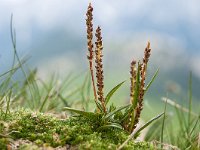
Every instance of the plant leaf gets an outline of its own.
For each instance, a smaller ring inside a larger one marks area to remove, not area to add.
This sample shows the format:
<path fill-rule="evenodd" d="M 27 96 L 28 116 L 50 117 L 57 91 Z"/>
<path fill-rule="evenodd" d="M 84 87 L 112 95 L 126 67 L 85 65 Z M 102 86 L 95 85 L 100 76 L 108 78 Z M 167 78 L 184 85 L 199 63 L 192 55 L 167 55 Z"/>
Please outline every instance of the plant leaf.
<path fill-rule="evenodd" d="M 196 121 L 195 122 L 195 123 L 192 129 L 189 134 L 191 136 L 197 126 L 199 121 L 200 121 L 200 115 L 199 115 Z"/>
<path fill-rule="evenodd" d="M 104 119 L 108 119 L 116 113 L 130 106 L 132 104 L 130 104 L 120 107 L 109 113 L 104 117 Z"/>
<path fill-rule="evenodd" d="M 147 85 L 145 90 L 145 94 L 147 90 L 148 91 L 149 88 L 157 76 L 159 72 L 159 69 L 157 69 L 150 81 Z"/>
<path fill-rule="evenodd" d="M 121 117 L 120 122 L 122 122 L 128 118 L 129 116 L 129 109 L 124 111 L 126 112 L 123 114 L 123 117 Z"/>
<path fill-rule="evenodd" d="M 167 100 L 166 100 L 164 108 L 164 114 L 162 122 L 161 134 L 160 143 L 163 143 L 164 127 L 165 125 L 166 116 L 167 102 Z M 163 145 L 161 145 L 161 149 L 163 149 Z"/>
<path fill-rule="evenodd" d="M 140 91 L 140 62 L 138 62 L 138 68 L 137 72 L 136 81 L 135 93 L 133 99 L 133 104 L 132 105 L 135 110 L 136 105 L 137 107 L 138 98 Z"/>
<path fill-rule="evenodd" d="M 139 135 L 140 131 L 141 131 L 151 124 L 152 122 L 160 118 L 164 113 L 164 112 L 155 117 L 150 120 L 141 127 L 135 132 L 134 137 L 134 138 L 138 137 L 136 136 Z"/>
<path fill-rule="evenodd" d="M 96 115 L 92 112 L 87 112 L 80 110 L 79 110 L 72 108 L 68 107 L 64 107 L 63 110 L 65 110 L 76 113 L 83 116 L 88 117 L 94 116 Z"/>
<path fill-rule="evenodd" d="M 10 73 L 13 74 L 15 73 L 13 72 L 16 72 L 20 67 L 20 65 L 18 64 L 9 70 L 5 72 L 0 75 L 0 78 Z M 21 62 L 23 64 L 25 64 L 28 60 L 30 58 L 24 58 L 26 59 L 22 59 Z"/>
<path fill-rule="evenodd" d="M 123 130 L 123 128 L 120 124 L 116 123 L 110 123 L 112 124 L 104 125 L 102 126 L 97 129 L 99 131 L 100 131 L 110 128 L 115 128 Z"/>
<path fill-rule="evenodd" d="M 106 96 L 105 100 L 105 104 L 107 104 L 112 96 L 121 86 L 125 81 L 124 81 L 120 83 L 113 88 Z"/>
<path fill-rule="evenodd" d="M 99 101 L 94 100 L 98 109 L 101 111 L 99 112 L 104 112 L 102 105 L 98 102 Z"/>
<path fill-rule="evenodd" d="M 188 130 L 187 131 L 189 135 L 189 132 L 191 124 L 191 119 L 192 115 L 191 117 L 192 103 L 192 72 L 190 72 L 189 79 L 189 90 L 188 88 L 189 92 L 189 98 L 188 111 L 189 109 L 188 118 Z"/>
<path fill-rule="evenodd" d="M 154 121 L 160 118 L 164 113 L 162 113 L 157 116 L 153 118 L 141 127 L 135 132 L 132 132 L 131 134 L 125 142 L 120 145 L 117 149 L 117 150 L 121 150 L 132 138 L 136 138 L 137 136 L 138 134 L 139 136 L 140 131 L 141 131 L 149 125 Z"/>

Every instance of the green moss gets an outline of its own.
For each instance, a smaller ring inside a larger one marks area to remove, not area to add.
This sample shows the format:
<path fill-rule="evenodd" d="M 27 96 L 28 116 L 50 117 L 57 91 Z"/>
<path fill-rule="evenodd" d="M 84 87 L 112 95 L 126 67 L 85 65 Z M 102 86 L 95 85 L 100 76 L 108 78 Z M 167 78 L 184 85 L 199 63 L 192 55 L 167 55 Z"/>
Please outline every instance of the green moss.
<path fill-rule="evenodd" d="M 31 146 L 33 146 L 33 149 L 37 149 L 38 147 L 51 146 L 49 147 L 67 146 L 73 149 L 94 149 L 98 150 L 109 149 L 115 149 L 122 143 L 127 139 L 128 135 L 127 133 L 121 130 L 117 129 L 110 129 L 105 131 L 99 132 L 96 131 L 96 127 L 99 125 L 97 119 L 88 120 L 88 119 L 81 117 L 72 117 L 68 119 L 62 120 L 49 115 L 44 114 L 40 113 L 34 113 L 28 110 L 21 110 L 11 114 L 11 118 L 6 121 L 9 122 L 9 128 L 7 132 L 11 133 L 10 135 L 14 141 L 21 139 L 27 140 L 32 142 L 32 144 L 26 144 L 21 146 L 20 149 L 27 149 Z M 145 142 L 135 143 L 132 141 L 123 149 L 149 149 L 151 148 L 150 144 Z M 0 125 L 0 130 L 3 130 L 1 126 Z M 5 139 L 1 138 L 0 141 Z M 1 143 L 7 143 L 3 141 Z"/>
<path fill-rule="evenodd" d="M 2 150 L 6 150 L 8 142 L 9 141 L 5 138 L 0 138 L 0 147 Z"/>
<path fill-rule="evenodd" d="M 1 119 L 0 120 L 0 147 L 2 150 L 7 149 L 7 145 L 9 144 L 10 140 L 9 136 L 6 135 L 7 129 L 7 123 Z"/>

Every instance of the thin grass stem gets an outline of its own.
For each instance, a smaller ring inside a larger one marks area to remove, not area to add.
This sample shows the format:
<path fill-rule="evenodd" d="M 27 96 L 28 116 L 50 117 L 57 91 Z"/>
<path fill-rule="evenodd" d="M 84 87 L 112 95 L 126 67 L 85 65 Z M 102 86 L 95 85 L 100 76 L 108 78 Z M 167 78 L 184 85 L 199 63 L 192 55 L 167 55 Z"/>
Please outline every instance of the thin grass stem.
<path fill-rule="evenodd" d="M 166 116 L 167 102 L 167 98 L 165 104 L 164 108 L 164 112 L 162 124 L 161 133 L 161 137 L 160 142 L 163 143 L 163 141 L 164 137 L 163 139 L 164 133 L 164 129 Z M 163 146 L 161 143 L 161 148 L 162 150 Z"/>

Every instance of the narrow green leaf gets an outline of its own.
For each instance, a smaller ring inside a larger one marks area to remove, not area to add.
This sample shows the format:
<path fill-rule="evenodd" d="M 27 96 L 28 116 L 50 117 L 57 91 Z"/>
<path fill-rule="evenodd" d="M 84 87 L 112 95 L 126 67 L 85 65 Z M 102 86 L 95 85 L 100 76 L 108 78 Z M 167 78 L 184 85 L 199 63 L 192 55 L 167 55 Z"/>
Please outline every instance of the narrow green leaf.
<path fill-rule="evenodd" d="M 120 122 L 122 122 L 127 119 L 129 115 L 129 111 L 127 110 L 125 110 L 125 114 L 124 112 L 123 117 L 121 117 Z"/>
<path fill-rule="evenodd" d="M 165 125 L 166 116 L 167 102 L 167 98 L 165 103 L 164 110 L 164 114 L 162 122 L 161 134 L 160 143 L 163 143 L 164 127 Z M 163 149 L 163 145 L 161 145 L 161 149 Z"/>
<path fill-rule="evenodd" d="M 104 119 L 108 119 L 116 113 L 120 111 L 129 107 L 131 105 L 130 104 L 120 107 L 109 113 L 104 117 Z"/>
<path fill-rule="evenodd" d="M 138 126 L 137 125 L 135 122 L 135 110 L 131 112 L 131 120 L 130 122 L 129 120 L 130 124 L 129 128 L 132 130 L 134 129 L 134 125 Z"/>
<path fill-rule="evenodd" d="M 140 62 L 138 62 L 138 66 L 136 80 L 136 84 L 135 91 L 133 99 L 133 105 L 132 103 L 134 110 L 136 106 L 137 106 L 138 98 L 140 91 L 139 93 L 140 87 Z"/>
<path fill-rule="evenodd" d="M 195 122 L 195 123 L 191 131 L 190 132 L 189 136 L 191 136 L 197 126 L 199 121 L 200 121 L 200 114 L 199 116 Z"/>
<path fill-rule="evenodd" d="M 116 128 L 122 130 L 123 130 L 123 128 L 120 124 L 116 123 L 110 123 L 112 124 L 105 125 L 98 128 L 97 130 L 100 131 L 111 128 Z"/>
<path fill-rule="evenodd" d="M 42 103 L 40 109 L 39 107 L 39 112 L 42 112 L 43 109 L 45 104 L 46 104 L 47 101 L 49 97 L 49 95 L 48 93 L 45 97 L 43 102 Z"/>
<path fill-rule="evenodd" d="M 82 104 L 83 106 L 85 102 L 86 104 L 86 100 L 85 89 L 87 85 L 88 79 L 89 81 L 89 76 L 91 75 L 87 74 L 86 74 L 85 78 L 81 87 L 80 94 L 81 92 L 81 98 Z"/>
<path fill-rule="evenodd" d="M 127 119 L 127 118 L 129 115 L 133 110 L 133 105 L 129 104 L 129 108 L 128 106 L 127 109 L 126 109 L 124 114 L 121 120 L 122 121 L 126 119 Z"/>
<path fill-rule="evenodd" d="M 70 106 L 67 100 L 68 100 L 73 96 L 78 93 L 81 89 L 81 87 L 77 87 L 77 88 L 68 94 L 67 96 L 63 97 L 61 93 L 59 91 L 58 96 L 58 98 L 63 102 L 64 106 L 69 107 Z"/>
<path fill-rule="evenodd" d="M 13 15 L 11 15 L 10 28 L 11 35 L 11 39 L 13 47 L 14 55 L 13 66 L 14 66 L 14 61 L 16 56 L 16 59 L 19 64 L 21 70 L 28 84 L 28 86 L 32 100 L 34 99 L 34 95 L 32 90 L 31 89 L 31 85 L 27 77 L 27 74 L 24 68 L 22 61 L 19 56 L 17 51 L 16 44 L 16 35 L 15 30 L 13 26 Z M 13 67 L 11 67 L 13 68 L 15 67 Z"/>
<path fill-rule="evenodd" d="M 126 141 L 119 146 L 120 147 L 116 149 L 119 150 L 123 149 L 123 148 L 132 138 L 136 138 L 137 136 L 138 134 L 139 136 L 140 131 L 141 131 L 149 125 L 154 121 L 160 118 L 164 113 L 162 113 L 160 114 L 149 121 L 135 132 L 132 132 L 131 134 Z"/>
<path fill-rule="evenodd" d="M 180 126 L 181 131 L 186 131 L 186 126 L 187 126 L 186 122 L 185 117 L 182 111 L 176 107 L 173 108 L 175 109 L 178 120 L 178 122 Z"/>
<path fill-rule="evenodd" d="M 96 115 L 92 112 L 87 112 L 80 110 L 79 110 L 72 108 L 68 107 L 64 107 L 63 110 L 65 110 L 76 113 L 80 115 L 88 117 L 93 116 L 94 116 Z"/>
<path fill-rule="evenodd" d="M 120 83 L 113 88 L 107 95 L 105 99 L 105 104 L 107 104 L 112 96 L 121 86 L 125 81 L 124 81 Z"/>
<path fill-rule="evenodd" d="M 136 131 L 134 135 L 134 138 L 136 138 L 139 133 L 153 122 L 161 117 L 164 113 L 163 113 L 159 114 L 159 115 L 155 117 L 150 120 Z"/>
<path fill-rule="evenodd" d="M 91 81 L 91 76 L 89 76 L 89 79 L 86 86 L 86 94 L 87 96 L 85 106 L 85 110 L 88 111 L 89 111 L 89 100 L 91 99 L 90 95 L 92 94 L 90 94 L 91 90 L 91 83 L 92 79 Z M 87 73 L 90 74 L 90 72 Z"/>
<path fill-rule="evenodd" d="M 59 93 L 58 94 L 58 98 L 63 102 L 64 106 L 70 106 L 65 98 Z"/>
<path fill-rule="evenodd" d="M 188 130 L 187 131 L 189 135 L 189 133 L 191 122 L 191 118 L 192 104 L 192 72 L 190 72 L 189 79 L 189 90 L 188 88 L 189 92 L 188 90 L 189 99 L 188 110 L 189 110 L 188 117 Z"/>
<path fill-rule="evenodd" d="M 19 64 L 15 66 L 9 70 L 5 72 L 0 75 L 0 78 L 10 73 L 13 74 L 15 73 L 13 72 L 16 72 L 21 66 Z M 22 62 L 20 63 L 25 64 L 27 62 L 28 58 L 26 58 L 20 61 Z"/>
<path fill-rule="evenodd" d="M 6 96 L 7 102 L 7 103 L 5 115 L 5 120 L 7 116 L 7 115 L 10 110 L 10 106 L 12 91 L 13 93 L 12 88 L 9 92 L 7 98 Z"/>
<path fill-rule="evenodd" d="M 99 101 L 94 100 L 98 109 L 102 112 L 104 112 L 102 105 L 98 102 Z"/>
<path fill-rule="evenodd" d="M 159 69 L 157 69 L 150 81 L 147 85 L 145 90 L 145 94 L 147 90 L 148 91 L 149 88 L 157 76 L 159 72 Z"/>

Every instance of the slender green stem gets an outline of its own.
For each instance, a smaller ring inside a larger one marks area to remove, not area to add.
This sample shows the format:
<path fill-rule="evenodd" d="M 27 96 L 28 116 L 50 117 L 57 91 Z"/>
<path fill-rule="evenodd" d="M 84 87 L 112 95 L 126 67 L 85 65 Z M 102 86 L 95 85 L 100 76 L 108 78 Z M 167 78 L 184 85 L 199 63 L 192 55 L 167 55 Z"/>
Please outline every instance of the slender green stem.
<path fill-rule="evenodd" d="M 192 72 L 190 72 L 189 79 L 189 103 L 188 108 L 189 106 L 188 111 L 189 109 L 188 118 L 188 129 L 187 130 L 189 135 L 189 130 L 191 122 L 191 117 L 192 103 Z"/>
<path fill-rule="evenodd" d="M 11 99 L 12 92 L 12 88 L 8 94 L 8 96 L 6 96 L 7 104 L 5 115 L 5 119 L 4 117 L 5 120 L 9 111 Z"/>
<path fill-rule="evenodd" d="M 164 132 L 164 129 L 166 116 L 167 100 L 169 99 L 166 99 L 164 108 L 164 112 L 162 124 L 161 133 L 160 144 L 161 142 L 161 149 L 163 149 L 163 143 L 162 145 L 163 142 L 164 137 L 163 139 Z"/>
<path fill-rule="evenodd" d="M 11 34 L 11 38 L 13 47 L 14 53 L 15 56 L 14 57 L 13 64 L 14 67 L 15 59 L 16 56 L 16 58 L 23 73 L 25 77 L 28 84 L 28 87 L 31 95 L 32 101 L 34 97 L 33 94 L 33 93 L 31 89 L 30 83 L 27 77 L 27 75 L 23 67 L 23 63 L 21 61 L 17 52 L 16 43 L 16 33 L 14 28 L 13 27 L 13 15 L 11 15 L 11 21 L 10 26 Z"/>

